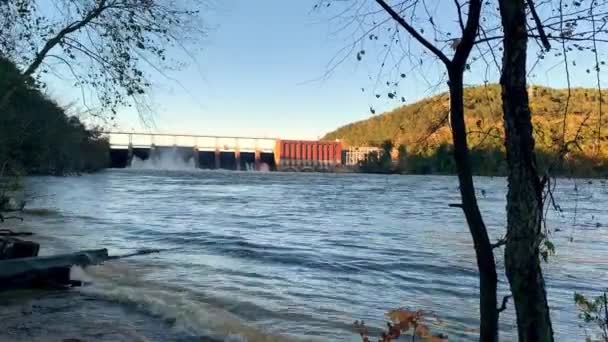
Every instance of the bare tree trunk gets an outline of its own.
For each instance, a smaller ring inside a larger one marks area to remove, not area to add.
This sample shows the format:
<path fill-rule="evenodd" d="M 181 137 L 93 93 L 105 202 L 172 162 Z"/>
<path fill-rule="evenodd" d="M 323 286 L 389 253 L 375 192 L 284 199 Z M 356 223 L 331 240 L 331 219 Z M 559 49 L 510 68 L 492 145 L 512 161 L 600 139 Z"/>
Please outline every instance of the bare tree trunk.
<path fill-rule="evenodd" d="M 450 95 L 450 113 L 454 146 L 454 155 L 459 181 L 462 202 L 460 206 L 464 212 L 473 241 L 479 273 L 480 283 L 480 341 L 487 342 L 498 341 L 498 321 L 499 311 L 497 307 L 497 278 L 493 247 L 488 237 L 487 230 L 479 209 L 476 198 L 468 149 L 466 127 L 464 117 L 464 96 L 463 77 L 468 58 L 476 40 L 481 14 L 482 0 L 470 0 L 468 17 L 465 26 L 461 17 L 462 37 L 451 60 L 436 46 L 427 40 L 384 0 L 375 0 L 379 5 L 416 40 L 442 61 L 448 70 Z"/>
<path fill-rule="evenodd" d="M 477 202 L 469 157 L 469 152 L 466 137 L 466 128 L 464 118 L 463 89 L 463 71 L 451 66 L 449 70 L 450 110 L 454 150 L 454 156 L 457 168 L 463 209 L 474 244 L 480 280 L 480 341 L 498 341 L 498 318 L 499 314 L 497 306 L 497 276 L 493 249 L 488 236 L 486 227 L 480 212 Z"/>
<path fill-rule="evenodd" d="M 524 0 L 500 0 L 500 8 L 504 32 L 504 48 L 503 67 L 501 79 L 505 135 L 508 169 L 507 220 L 507 240 L 505 250 L 505 266 L 516 310 L 519 340 L 528 342 L 553 341 L 553 335 L 543 276 L 539 256 L 541 238 L 542 208 L 542 185 L 536 169 L 536 159 L 534 148 L 533 130 L 526 83 L 526 57 L 527 43 L 526 16 Z"/>

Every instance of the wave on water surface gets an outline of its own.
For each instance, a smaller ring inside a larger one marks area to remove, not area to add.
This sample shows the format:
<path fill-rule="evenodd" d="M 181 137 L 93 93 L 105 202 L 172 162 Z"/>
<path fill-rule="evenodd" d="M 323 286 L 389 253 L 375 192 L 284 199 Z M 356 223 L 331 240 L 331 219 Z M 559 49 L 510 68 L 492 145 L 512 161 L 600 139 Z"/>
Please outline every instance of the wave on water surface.
<path fill-rule="evenodd" d="M 71 292 L 84 297 L 75 305 L 58 302 L 40 304 L 50 319 L 13 320 L 9 327 L 18 336 L 29 336 L 19 328 L 44 329 L 43 323 L 63 325 L 83 317 L 81 306 L 88 306 L 87 316 L 96 315 L 103 323 L 114 319 L 145 333 L 149 341 L 284 341 L 315 338 L 324 341 L 358 340 L 351 324 L 356 320 L 365 320 L 370 327 L 385 327 L 384 312 L 400 306 L 439 312 L 444 325 L 432 328 L 456 341 L 475 341 L 478 324 L 478 282 L 474 253 L 464 217 L 444 204 L 457 199 L 456 177 L 306 174 L 211 171 L 162 171 L 136 169 L 138 160 L 133 168 L 67 178 L 32 177 L 26 179 L 33 192 L 41 196 L 30 204 L 35 208 L 25 213 L 26 223 L 37 239 L 45 237 L 40 253 L 52 254 L 75 250 L 106 247 L 113 254 L 125 254 L 140 248 L 162 249 L 165 253 L 116 261 L 75 273 L 92 284 Z M 553 236 L 559 260 L 545 265 L 548 297 L 554 313 L 555 340 L 585 340 L 571 295 L 576 291 L 592 295 L 598 284 L 605 284 L 608 265 L 597 257 L 606 253 L 608 217 L 601 203 L 608 201 L 608 193 L 594 185 L 578 186 L 579 193 L 594 195 L 577 198 L 570 185 L 556 189 L 564 209 L 558 216 L 549 213 L 548 222 L 563 231 Z M 503 178 L 476 178 L 480 188 L 493 189 L 479 199 L 493 240 L 504 236 L 506 183 Z M 516 330 L 513 309 L 508 309 L 501 318 L 501 339 L 511 340 Z M 171 165 L 150 163 L 139 167 L 190 168 L 190 164 Z M 576 229 L 572 225 L 574 213 L 578 214 Z M 500 256 L 498 273 L 504 273 Z M 5 327 L 0 314 L 0 332 Z M 109 338 L 94 341 L 121 341 Z"/>
<path fill-rule="evenodd" d="M 80 289 L 81 293 L 103 300 L 127 305 L 151 315 L 160 318 L 179 333 L 194 338 L 199 341 L 252 342 L 275 342 L 304 341 L 295 337 L 271 334 L 250 326 L 220 306 L 208 303 L 204 295 L 196 293 L 188 289 L 159 283 L 145 279 L 146 269 L 137 271 L 132 263 L 113 262 L 100 266 L 83 269 L 77 267 L 73 269 L 73 278 L 92 283 Z"/>

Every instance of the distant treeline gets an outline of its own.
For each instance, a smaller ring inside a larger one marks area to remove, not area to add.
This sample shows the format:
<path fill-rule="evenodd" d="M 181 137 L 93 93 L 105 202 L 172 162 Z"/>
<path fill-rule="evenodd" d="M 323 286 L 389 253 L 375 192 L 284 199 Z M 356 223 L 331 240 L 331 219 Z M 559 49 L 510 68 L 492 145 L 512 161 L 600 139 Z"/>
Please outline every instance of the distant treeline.
<path fill-rule="evenodd" d="M 381 144 L 381 150 L 368 155 L 367 159 L 359 163 L 359 171 L 366 173 L 429 174 L 440 174 L 451 175 L 457 172 L 453 156 L 453 146 L 446 143 L 440 144 L 435 148 L 422 152 L 408 153 L 406 145 L 401 145 L 395 148 L 394 143 L 388 140 Z M 570 177 L 608 177 L 608 163 L 602 160 L 597 160 L 580 156 L 572 157 L 561 160 L 555 155 L 542 152 L 537 152 L 537 161 L 540 172 L 550 171 L 551 175 Z M 474 148 L 469 151 L 474 174 L 482 176 L 506 176 L 506 156 L 504 150 L 497 148 Z"/>
<path fill-rule="evenodd" d="M 601 97 L 597 89 L 578 88 L 566 89 L 555 89 L 538 86 L 529 86 L 530 103 L 539 168 L 541 172 L 549 167 L 552 174 L 580 177 L 602 177 L 608 175 L 608 116 L 599 109 L 605 110 L 608 97 L 604 90 Z M 370 172 L 429 173 L 455 174 L 452 158 L 452 137 L 448 119 L 449 107 L 449 95 L 444 93 L 397 108 L 390 112 L 372 116 L 368 119 L 346 125 L 326 135 L 323 139 L 330 140 L 340 139 L 346 146 L 381 146 L 383 141 L 391 141 L 396 146 L 403 146 L 401 156 L 393 150 L 393 163 L 389 163 L 378 156 L 372 156 L 360 169 Z M 502 110 L 501 88 L 497 83 L 466 88 L 464 93 L 465 117 L 468 132 L 467 138 L 471 151 L 471 157 L 475 173 L 481 175 L 505 175 L 504 133 Z"/>
<path fill-rule="evenodd" d="M 0 95 L 5 93 L 17 83 L 18 88 L 6 104 L 0 110 L 0 171 L 16 173 L 63 175 L 76 172 L 91 172 L 106 167 L 109 163 L 109 145 L 107 140 L 101 137 L 97 131 L 88 129 L 77 117 L 66 115 L 66 111 L 33 86 L 33 80 L 22 80 L 18 69 L 11 61 L 0 57 Z"/>

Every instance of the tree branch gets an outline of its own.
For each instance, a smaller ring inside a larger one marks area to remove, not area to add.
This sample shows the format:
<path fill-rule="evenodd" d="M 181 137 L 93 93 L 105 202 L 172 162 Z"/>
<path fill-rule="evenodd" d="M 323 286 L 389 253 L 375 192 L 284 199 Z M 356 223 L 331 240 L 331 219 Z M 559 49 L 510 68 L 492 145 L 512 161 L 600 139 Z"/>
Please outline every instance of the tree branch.
<path fill-rule="evenodd" d="M 594 39 L 590 37 L 558 37 L 552 36 L 547 39 L 558 41 L 575 42 L 579 41 L 582 42 L 590 42 Z M 500 40 L 504 38 L 503 36 L 493 36 L 481 38 L 475 41 L 475 44 L 487 42 L 496 40 Z M 540 38 L 540 35 L 530 34 L 527 36 L 530 38 L 536 38 L 534 39 Z M 596 39 L 597 42 L 608 43 L 608 39 Z"/>
<path fill-rule="evenodd" d="M 0 109 L 5 107 L 10 99 L 14 94 L 16 92 L 20 82 L 28 79 L 37 69 L 42 63 L 51 49 L 61 42 L 62 39 L 69 34 L 79 30 L 101 14 L 107 8 L 106 5 L 107 0 L 99 0 L 97 6 L 92 10 L 80 21 L 70 24 L 57 33 L 54 37 L 48 40 L 40 51 L 36 55 L 35 59 L 21 75 L 17 81 L 11 86 L 5 92 L 0 99 Z"/>
<path fill-rule="evenodd" d="M 541 41 L 544 47 L 547 51 L 551 49 L 551 46 L 546 34 L 543 26 L 534 5 L 533 0 L 526 0 L 531 13 L 535 22 L 540 38 Z"/>
<path fill-rule="evenodd" d="M 469 13 L 464 31 L 460 43 L 457 47 L 452 63 L 455 66 L 459 68 L 464 68 L 467 60 L 475 42 L 479 25 L 482 4 L 482 0 L 470 0 L 468 13 Z"/>
<path fill-rule="evenodd" d="M 458 0 L 454 0 L 454 2 L 456 6 L 458 15 L 458 19 L 460 27 L 463 33 L 464 33 L 465 29 L 465 27 L 463 19 L 461 6 Z"/>
<path fill-rule="evenodd" d="M 0 236 L 30 236 L 34 235 L 33 233 L 29 232 L 15 232 L 9 229 L 0 229 Z"/>
<path fill-rule="evenodd" d="M 56 46 L 65 36 L 78 30 L 86 25 L 101 14 L 107 8 L 105 5 L 108 0 L 99 0 L 98 5 L 85 16 L 82 20 L 69 25 L 63 29 L 54 37 L 48 40 L 40 51 L 36 54 L 36 58 L 34 60 L 23 73 L 21 77 L 25 78 L 33 74 L 40 65 L 50 50 Z"/>
<path fill-rule="evenodd" d="M 507 240 L 506 241 L 506 237 L 503 237 L 495 243 L 491 245 L 492 249 L 495 249 L 500 247 L 506 244 Z"/>
<path fill-rule="evenodd" d="M 509 296 L 504 296 L 502 300 L 502 303 L 500 308 L 498 308 L 498 312 L 500 313 L 506 310 L 506 306 L 508 302 L 511 297 L 511 295 L 507 295 Z"/>
<path fill-rule="evenodd" d="M 428 49 L 434 54 L 447 66 L 451 66 L 451 61 L 442 51 L 427 40 L 410 25 L 406 22 L 404 18 L 399 15 L 396 11 L 383 0 L 375 0 L 379 5 L 416 40 Z"/>

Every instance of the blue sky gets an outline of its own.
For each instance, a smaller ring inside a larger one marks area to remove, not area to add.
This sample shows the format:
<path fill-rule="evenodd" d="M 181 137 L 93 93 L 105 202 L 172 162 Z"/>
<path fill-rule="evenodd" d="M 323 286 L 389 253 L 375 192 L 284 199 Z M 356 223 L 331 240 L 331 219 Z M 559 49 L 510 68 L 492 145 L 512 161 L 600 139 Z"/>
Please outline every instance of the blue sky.
<path fill-rule="evenodd" d="M 357 63 L 354 53 L 327 78 L 322 77 L 328 70 L 328 64 L 340 49 L 350 44 L 354 36 L 348 30 L 333 34 L 339 23 L 327 19 L 332 11 L 311 11 L 317 0 L 282 1 L 278 0 L 222 0 L 207 15 L 210 28 L 208 36 L 194 52 L 194 60 L 186 59 L 189 64 L 185 69 L 170 74 L 177 82 L 161 78 L 155 79 L 152 95 L 155 110 L 153 127 L 143 125 L 136 115 L 126 110 L 121 111 L 117 121 L 119 129 L 202 134 L 237 135 L 314 139 L 341 125 L 369 117 L 371 105 L 379 112 L 399 106 L 399 102 L 375 98 L 375 94 L 383 91 L 376 81 L 380 60 L 374 57 Z M 446 89 L 443 83 L 431 88 L 421 75 L 436 79 L 441 73 L 440 65 L 429 65 L 401 80 L 399 86 L 399 97 L 404 96 L 408 103 Z M 553 68 L 549 64 L 539 69 L 533 83 L 559 87 L 565 85 L 563 68 Z M 80 94 L 75 90 L 56 85 L 50 94 L 59 96 L 61 102 L 69 102 Z M 574 85 L 593 86 L 593 78 L 575 73 Z M 482 78 L 480 71 L 468 78 L 470 83 L 480 82 Z M 438 8 L 439 20 L 448 21 L 452 19 L 441 17 L 442 9 Z M 491 80 L 496 81 L 498 76 L 492 73 Z"/>

